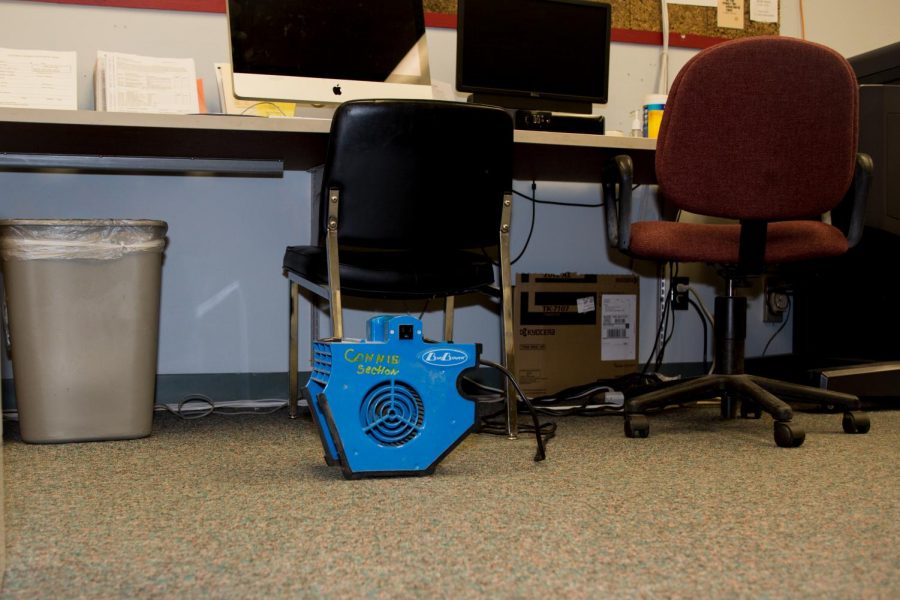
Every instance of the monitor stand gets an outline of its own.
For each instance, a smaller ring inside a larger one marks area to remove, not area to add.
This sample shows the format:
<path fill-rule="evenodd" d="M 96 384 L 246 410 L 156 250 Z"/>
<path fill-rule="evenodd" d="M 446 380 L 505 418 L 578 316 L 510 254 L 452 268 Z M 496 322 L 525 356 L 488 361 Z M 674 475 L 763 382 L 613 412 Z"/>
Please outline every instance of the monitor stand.
<path fill-rule="evenodd" d="M 515 115 L 515 128 L 521 130 L 549 131 L 565 133 L 604 135 L 605 131 L 605 121 L 603 115 L 565 115 L 544 111 L 516 110 Z"/>
<path fill-rule="evenodd" d="M 298 118 L 317 119 L 324 119 L 329 120 L 333 119 L 334 114 L 339 104 L 335 103 L 324 103 L 322 104 L 297 104 L 293 116 Z"/>
<path fill-rule="evenodd" d="M 513 115 L 516 129 L 602 135 L 605 133 L 605 124 L 603 115 L 592 115 L 593 103 L 586 102 L 566 101 L 497 94 L 488 94 L 474 93 L 468 97 L 467 102 L 495 106 L 507 109 Z"/>
<path fill-rule="evenodd" d="M 518 109 L 536 111 L 569 113 L 591 115 L 594 106 L 589 102 L 561 100 L 497 94 L 472 93 L 467 100 L 472 103 L 491 105 L 511 109 Z"/>

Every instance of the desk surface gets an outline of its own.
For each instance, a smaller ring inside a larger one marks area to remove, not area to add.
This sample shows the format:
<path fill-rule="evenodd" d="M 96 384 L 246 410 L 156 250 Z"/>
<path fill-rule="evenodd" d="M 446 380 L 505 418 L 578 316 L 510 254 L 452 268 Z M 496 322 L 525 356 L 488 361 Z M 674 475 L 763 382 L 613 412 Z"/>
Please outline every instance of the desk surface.
<path fill-rule="evenodd" d="M 19 154 L 52 155 L 76 155 L 92 157 L 146 157 L 192 159 L 216 159 L 250 161 L 280 161 L 286 170 L 309 170 L 323 163 L 330 123 L 328 119 L 297 118 L 287 119 L 215 115 L 172 115 L 0 108 L 0 156 Z M 603 163 L 610 157 L 622 153 L 630 154 L 635 163 L 635 183 L 653 182 L 654 139 L 516 130 L 515 135 L 514 177 L 524 180 L 598 182 Z"/>

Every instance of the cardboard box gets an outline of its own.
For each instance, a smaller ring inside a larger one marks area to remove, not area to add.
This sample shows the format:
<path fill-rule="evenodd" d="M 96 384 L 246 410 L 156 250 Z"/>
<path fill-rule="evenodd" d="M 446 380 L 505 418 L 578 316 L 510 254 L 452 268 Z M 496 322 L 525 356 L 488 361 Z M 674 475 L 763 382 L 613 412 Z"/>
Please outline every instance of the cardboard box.
<path fill-rule="evenodd" d="M 554 394 L 567 388 L 625 375 L 638 370 L 639 279 L 634 275 L 521 274 L 517 275 L 514 293 L 515 347 L 515 374 L 524 392 L 531 397 Z"/>

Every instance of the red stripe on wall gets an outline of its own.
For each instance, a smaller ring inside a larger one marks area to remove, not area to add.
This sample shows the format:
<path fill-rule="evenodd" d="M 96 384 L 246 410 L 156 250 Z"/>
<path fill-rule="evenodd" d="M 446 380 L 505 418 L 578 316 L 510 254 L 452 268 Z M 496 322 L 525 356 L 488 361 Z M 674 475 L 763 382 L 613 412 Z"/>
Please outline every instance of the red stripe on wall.
<path fill-rule="evenodd" d="M 449 14 L 426 12 L 425 15 L 425 23 L 426 27 L 447 28 L 455 29 L 457 25 L 457 14 Z"/>
<path fill-rule="evenodd" d="M 152 9 L 220 13 L 225 13 L 225 0 L 32 0 L 34 1 L 67 4 L 74 4 L 143 9 Z"/>
<path fill-rule="evenodd" d="M 66 4 L 76 4 L 115 7 L 221 13 L 225 12 L 225 0 L 34 0 L 32 1 Z M 611 41 L 655 45 L 662 45 L 662 36 L 660 32 L 655 32 L 626 29 L 613 29 L 611 33 Z M 705 48 L 724 41 L 723 37 L 719 38 L 689 34 L 670 33 L 670 46 L 696 48 Z M 428 12 L 424 14 L 426 27 L 447 28 L 457 28 L 457 14 L 449 14 Z"/>
<path fill-rule="evenodd" d="M 635 43 L 654 45 L 661 45 L 663 40 L 661 32 L 644 31 L 625 29 L 613 29 L 611 33 L 611 40 L 616 42 Z M 725 38 L 718 38 L 691 34 L 669 33 L 669 45 L 677 47 L 700 48 L 706 48 L 725 41 Z"/>

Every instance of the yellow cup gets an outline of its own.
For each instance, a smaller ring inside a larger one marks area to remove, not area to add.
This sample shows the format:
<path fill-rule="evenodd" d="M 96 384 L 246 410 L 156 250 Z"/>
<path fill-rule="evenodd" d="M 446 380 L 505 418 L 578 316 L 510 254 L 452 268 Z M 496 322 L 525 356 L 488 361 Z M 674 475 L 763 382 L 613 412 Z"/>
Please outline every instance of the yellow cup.
<path fill-rule="evenodd" d="M 659 131 L 664 111 L 667 96 L 660 94 L 652 94 L 645 97 L 643 108 L 643 136 L 650 138 L 657 138 Z"/>

